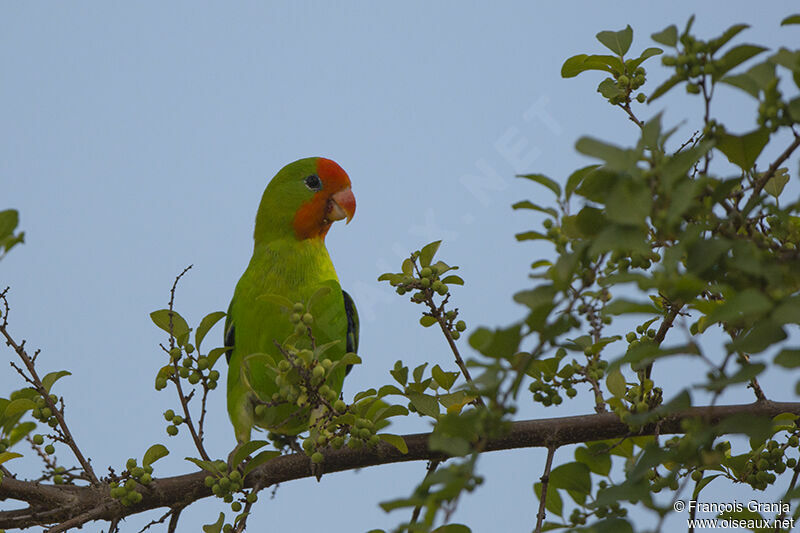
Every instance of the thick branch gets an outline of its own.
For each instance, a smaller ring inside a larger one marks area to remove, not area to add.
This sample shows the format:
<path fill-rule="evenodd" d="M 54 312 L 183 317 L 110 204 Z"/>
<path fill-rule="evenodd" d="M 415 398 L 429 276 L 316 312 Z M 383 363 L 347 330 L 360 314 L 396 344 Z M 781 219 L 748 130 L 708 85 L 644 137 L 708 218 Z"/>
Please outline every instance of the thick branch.
<path fill-rule="evenodd" d="M 11 499 L 26 501 L 32 506 L 27 509 L 0 512 L 0 528 L 19 528 L 70 521 L 73 526 L 79 525 L 74 520 L 79 517 L 88 517 L 81 523 L 93 520 L 110 520 L 161 507 L 180 507 L 211 495 L 210 489 L 204 485 L 205 471 L 155 480 L 147 487 L 142 487 L 143 502 L 131 507 L 125 507 L 110 497 L 107 485 L 84 487 L 42 484 L 5 477 L 0 484 L 0 500 Z M 484 452 L 522 448 L 559 446 L 598 440 L 623 438 L 629 435 L 629 428 L 612 413 L 513 422 L 509 433 L 501 437 L 485 441 Z M 383 442 L 375 449 L 352 450 L 348 448 L 327 452 L 324 464 L 325 473 L 330 473 L 399 462 L 443 459 L 445 454 L 427 449 L 428 433 L 403 436 L 410 450 L 405 454 Z M 681 420 L 700 417 L 713 424 L 724 418 L 746 414 L 769 417 L 788 412 L 800 415 L 800 403 L 791 403 L 764 401 L 751 404 L 705 407 L 696 407 L 670 415 L 660 421 L 659 434 L 682 433 Z M 250 473 L 245 480 L 246 487 L 260 486 L 264 487 L 314 475 L 308 457 L 302 454 L 292 454 L 275 458 Z M 637 435 L 653 435 L 656 430 L 655 424 L 643 428 Z"/>

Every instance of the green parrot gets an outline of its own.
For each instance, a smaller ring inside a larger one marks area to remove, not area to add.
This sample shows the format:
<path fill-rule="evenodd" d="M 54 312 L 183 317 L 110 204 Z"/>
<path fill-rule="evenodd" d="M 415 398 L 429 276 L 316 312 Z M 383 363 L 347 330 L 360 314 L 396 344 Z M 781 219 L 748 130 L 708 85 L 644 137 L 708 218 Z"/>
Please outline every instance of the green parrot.
<path fill-rule="evenodd" d="M 259 400 L 269 402 L 278 389 L 275 383 L 276 374 L 264 363 L 253 357 L 247 360 L 249 387 L 243 379 L 242 367 L 248 354 L 266 353 L 278 362 L 283 356 L 274 343 L 282 343 L 295 331 L 286 309 L 275 302 L 281 299 L 305 303 L 316 293 L 313 304 L 313 334 L 317 346 L 337 340 L 324 354 L 334 362 L 342 358 L 345 353 L 358 351 L 358 316 L 352 299 L 341 287 L 324 242 L 325 237 L 333 222 L 346 218 L 348 223 L 355 213 L 355 200 L 348 175 L 336 162 L 320 157 L 299 159 L 283 167 L 265 188 L 256 217 L 253 255 L 236 287 L 229 307 L 225 329 L 225 346 L 230 347 L 227 357 L 229 363 L 227 405 L 238 443 L 248 442 L 254 425 L 278 434 L 295 435 L 307 429 L 311 413 L 289 404 L 267 406 L 258 416 L 255 408 Z M 340 365 L 325 383 L 340 394 L 347 369 Z M 332 290 L 318 292 L 324 286 Z"/>

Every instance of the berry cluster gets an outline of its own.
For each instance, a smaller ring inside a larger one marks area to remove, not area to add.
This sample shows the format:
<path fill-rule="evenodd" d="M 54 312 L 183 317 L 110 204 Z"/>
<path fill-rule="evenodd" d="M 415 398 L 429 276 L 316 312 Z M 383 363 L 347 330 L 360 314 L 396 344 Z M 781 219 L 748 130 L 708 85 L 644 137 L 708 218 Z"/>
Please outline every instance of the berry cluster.
<path fill-rule="evenodd" d="M 771 132 L 775 132 L 780 126 L 790 126 L 796 122 L 791 115 L 789 104 L 782 99 L 782 94 L 778 87 L 779 78 L 772 79 L 764 90 L 764 100 L 758 104 L 758 112 L 757 123 Z"/>
<path fill-rule="evenodd" d="M 777 478 L 776 474 L 781 475 L 787 468 L 794 468 L 798 465 L 796 458 L 785 458 L 787 448 L 797 448 L 800 442 L 797 434 L 792 434 L 783 446 L 774 439 L 768 441 L 764 446 L 753 450 L 746 464 L 744 471 L 740 476 L 740 480 L 746 482 L 754 489 L 763 490 L 769 485 L 775 482 Z"/>
<path fill-rule="evenodd" d="M 626 272 L 630 269 L 639 269 L 648 270 L 654 263 L 658 263 L 661 259 L 661 255 L 658 252 L 652 251 L 648 253 L 628 253 L 617 250 L 613 252 L 606 262 L 603 273 L 605 275 L 609 275 L 615 272 Z"/>
<path fill-rule="evenodd" d="M 420 250 L 413 252 L 410 257 L 404 260 L 402 266 L 402 273 L 385 273 L 378 278 L 379 281 L 388 281 L 400 296 L 412 292 L 410 299 L 413 303 L 424 304 L 428 307 L 428 311 L 424 312 L 420 320 L 421 325 L 427 328 L 439 322 L 453 339 L 457 340 L 467 327 L 463 320 L 457 320 L 458 314 L 458 309 L 444 311 L 450 296 L 449 291 L 449 284 L 464 285 L 463 279 L 456 275 L 444 275 L 448 272 L 459 268 L 455 266 L 450 266 L 442 261 L 432 262 L 433 257 L 441 241 L 437 241 L 427 245 Z M 433 299 L 437 295 L 444 298 L 438 306 Z"/>
<path fill-rule="evenodd" d="M 138 466 L 135 458 L 129 458 L 126 463 L 126 471 L 121 475 L 125 482 L 115 481 L 110 482 L 110 495 L 114 498 L 119 500 L 122 505 L 127 506 L 135 505 L 141 501 L 143 497 L 138 486 L 146 486 L 151 483 L 153 470 L 152 465 Z"/>
<path fill-rule="evenodd" d="M 40 395 L 33 400 L 37 406 L 32 411 L 32 417 L 37 420 L 54 428 L 59 424 L 56 416 L 48 405 L 46 399 Z M 58 400 L 57 396 L 50 393 L 49 398 L 53 406 L 55 406 Z"/>
<path fill-rule="evenodd" d="M 217 370 L 209 370 L 211 363 L 209 357 L 195 353 L 195 347 L 190 343 L 186 343 L 183 348 L 176 346 L 169 350 L 170 362 L 177 366 L 177 374 L 182 379 L 186 379 L 191 385 L 195 385 L 201 382 L 210 390 L 216 389 L 220 375 Z M 156 379 L 156 389 L 161 390 L 166 387 L 168 379 L 176 373 L 175 366 L 168 366 L 163 368 Z"/>
<path fill-rule="evenodd" d="M 241 473 L 237 470 L 233 470 L 232 472 L 216 476 L 208 475 L 204 480 L 205 485 L 210 488 L 215 496 L 222 498 L 225 503 L 231 504 L 232 511 L 237 512 L 241 511 L 242 505 L 240 501 L 234 501 L 234 494 L 243 489 L 243 479 Z M 226 468 L 225 462 L 220 462 L 218 466 L 222 469 Z M 258 497 L 254 494 L 252 494 L 253 502 Z"/>
<path fill-rule="evenodd" d="M 185 421 L 183 417 L 179 415 L 176 415 L 172 409 L 167 409 L 163 415 L 165 420 L 170 423 L 166 428 L 167 435 L 174 436 L 178 434 L 179 430 L 178 426 L 184 423 Z"/>
<path fill-rule="evenodd" d="M 323 356 L 330 345 L 314 346 L 313 340 L 310 348 L 301 348 L 294 344 L 288 344 L 281 348 L 284 357 L 273 368 L 276 373 L 274 382 L 279 389 L 269 399 L 256 406 L 255 411 L 256 416 L 262 416 L 269 407 L 287 403 L 296 405 L 301 408 L 316 408 L 323 405 L 330 411 L 345 410 L 344 402 L 338 403 L 338 393 L 325 382 L 341 364 Z M 295 335 L 307 335 L 311 340 L 311 325 L 315 319 L 302 302 L 294 303 L 289 319 L 294 326 Z"/>
<path fill-rule="evenodd" d="M 639 89 L 646 82 L 646 70 L 633 60 L 627 60 L 624 64 L 624 71 L 613 70 L 612 73 L 613 78 L 606 78 L 604 84 L 614 88 L 610 90 L 607 88 L 602 91 L 608 98 L 609 103 L 613 105 L 625 105 L 631 103 L 631 96 L 635 90 Z M 639 92 L 635 98 L 640 103 L 646 102 L 646 94 Z"/>
<path fill-rule="evenodd" d="M 620 502 L 613 502 L 608 505 L 597 506 L 590 512 L 576 508 L 570 514 L 568 519 L 571 526 L 582 526 L 586 524 L 591 515 L 601 519 L 627 516 L 627 509 L 621 507 Z M 604 491 L 608 486 L 608 482 L 604 480 L 600 480 L 598 484 L 599 489 Z"/>

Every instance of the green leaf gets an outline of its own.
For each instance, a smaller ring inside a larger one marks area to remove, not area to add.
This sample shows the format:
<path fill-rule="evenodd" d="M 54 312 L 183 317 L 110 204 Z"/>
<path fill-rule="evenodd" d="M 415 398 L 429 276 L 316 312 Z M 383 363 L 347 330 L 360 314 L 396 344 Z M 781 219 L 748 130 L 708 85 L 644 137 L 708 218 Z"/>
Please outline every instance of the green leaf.
<path fill-rule="evenodd" d="M 399 383 L 403 386 L 407 385 L 408 377 L 408 367 L 403 366 L 401 361 L 399 359 L 395 364 L 393 369 L 389 371 L 391 376 Z"/>
<path fill-rule="evenodd" d="M 781 26 L 787 25 L 800 24 L 800 14 L 794 14 L 796 15 L 791 15 L 785 18 L 781 21 Z"/>
<path fill-rule="evenodd" d="M 765 319 L 757 322 L 754 327 L 745 334 L 736 338 L 728 347 L 730 352 L 742 352 L 750 354 L 760 353 L 771 346 L 785 339 L 787 335 L 782 326 L 771 319 Z"/>
<path fill-rule="evenodd" d="M 704 477 L 698 482 L 696 484 L 693 493 L 693 500 L 696 500 L 701 490 L 717 477 L 721 476 L 721 474 L 716 474 L 718 475 L 713 475 Z"/>
<path fill-rule="evenodd" d="M 462 286 L 464 285 L 464 281 L 460 276 L 456 275 L 449 275 L 440 280 L 445 284 L 453 284 Z"/>
<path fill-rule="evenodd" d="M 715 83 L 728 72 L 732 69 L 751 58 L 767 50 L 768 49 L 764 47 L 746 44 L 742 44 L 729 49 L 719 60 L 715 61 L 716 67 L 712 74 L 712 82 Z"/>
<path fill-rule="evenodd" d="M 597 90 L 603 97 L 609 100 L 616 97 L 620 98 L 624 98 L 626 96 L 626 92 L 611 78 L 606 78 L 598 85 Z"/>
<path fill-rule="evenodd" d="M 251 472 L 258 467 L 270 460 L 281 455 L 281 452 L 274 450 L 266 450 L 259 453 L 249 461 L 248 461 L 243 470 L 243 477 L 245 477 Z"/>
<path fill-rule="evenodd" d="M 745 171 L 749 171 L 755 163 L 758 157 L 769 140 L 769 131 L 764 128 L 759 128 L 749 133 L 739 136 L 725 133 L 720 135 L 716 146 L 728 159 L 732 163 L 737 165 Z"/>
<path fill-rule="evenodd" d="M 213 461 L 206 461 L 199 459 L 191 457 L 185 457 L 185 460 L 189 461 L 196 465 L 202 470 L 218 476 L 220 476 L 224 473 L 220 469 L 218 465 Z"/>
<path fill-rule="evenodd" d="M 215 523 L 204 525 L 202 527 L 204 533 L 221 533 L 224 522 L 225 517 L 224 513 L 220 512 L 218 519 Z"/>
<path fill-rule="evenodd" d="M 435 418 L 439 416 L 439 405 L 435 397 L 425 394 L 411 393 L 407 396 L 418 412 L 424 415 Z"/>
<path fill-rule="evenodd" d="M 458 376 L 459 376 L 459 372 L 447 372 L 441 369 L 437 363 L 432 369 L 432 376 L 435 381 L 444 389 L 449 391 L 455 382 Z"/>
<path fill-rule="evenodd" d="M 151 319 L 158 327 L 174 337 L 180 345 L 184 345 L 188 340 L 190 329 L 185 319 L 180 314 L 175 311 L 171 311 L 168 309 L 161 309 L 150 313 Z M 170 328 L 170 320 L 172 323 L 172 328 Z"/>
<path fill-rule="evenodd" d="M 411 259 L 407 258 L 403 260 L 401 267 L 402 273 L 410 277 L 413 273 L 413 263 Z"/>
<path fill-rule="evenodd" d="M 570 175 L 565 186 L 565 196 L 568 201 L 572 194 L 582 182 L 586 176 L 601 166 L 594 163 L 594 165 L 590 165 L 577 170 Z"/>
<path fill-rule="evenodd" d="M 766 367 L 766 365 L 761 363 L 751 363 L 743 366 L 733 375 L 716 378 L 708 382 L 704 388 L 711 391 L 716 391 L 721 390 L 730 385 L 739 383 L 748 382 L 759 375 Z"/>
<path fill-rule="evenodd" d="M 576 150 L 585 155 L 603 160 L 607 163 L 607 167 L 611 170 L 627 170 L 634 167 L 639 156 L 635 151 L 622 148 L 591 137 L 582 137 L 577 141 L 575 146 Z"/>
<path fill-rule="evenodd" d="M 370 388 L 370 389 L 356 393 L 353 400 L 353 404 L 364 398 L 369 398 L 367 397 L 373 396 L 377 394 L 376 390 L 374 388 Z"/>
<path fill-rule="evenodd" d="M 651 37 L 654 41 L 669 47 L 676 47 L 678 39 L 678 33 L 676 25 L 671 25 L 661 31 L 652 34 Z"/>
<path fill-rule="evenodd" d="M 616 368 L 609 371 L 606 378 L 606 386 L 613 396 L 620 398 L 624 396 L 627 390 L 625 377 L 619 369 L 620 368 Z"/>
<path fill-rule="evenodd" d="M 663 53 L 662 49 L 655 47 L 649 47 L 642 52 L 638 58 L 630 60 L 630 65 L 629 69 L 635 69 L 639 66 L 646 60 L 652 57 Z"/>
<path fill-rule="evenodd" d="M 5 410 L 4 416 L 8 418 L 25 412 L 36 408 L 36 403 L 28 398 L 17 398 L 17 399 L 10 401 L 6 407 Z"/>
<path fill-rule="evenodd" d="M 425 368 L 427 368 L 428 364 L 429 363 L 422 363 L 422 364 L 415 368 L 413 372 L 411 373 L 414 375 L 414 379 L 418 384 L 421 380 L 422 382 L 422 377 L 425 373 Z"/>
<path fill-rule="evenodd" d="M 424 315 L 420 318 L 419 322 L 422 326 L 426 328 L 431 326 L 437 323 L 437 319 L 435 317 L 428 315 Z"/>
<path fill-rule="evenodd" d="M 739 33 L 745 29 L 749 28 L 749 25 L 745 24 L 739 24 L 729 27 L 720 37 L 709 40 L 709 49 L 711 54 L 713 54 L 727 43 Z"/>
<path fill-rule="evenodd" d="M 795 368 L 800 367 L 800 349 L 783 349 L 775 356 L 774 363 L 785 368 Z"/>
<path fill-rule="evenodd" d="M 678 74 L 674 74 L 654 90 L 650 95 L 647 100 L 648 103 L 650 103 L 662 96 L 676 85 L 684 80 L 683 76 Z"/>
<path fill-rule="evenodd" d="M 218 359 L 221 355 L 228 351 L 229 347 L 220 347 L 212 349 L 207 355 L 208 363 L 208 368 L 212 368 Z"/>
<path fill-rule="evenodd" d="M 332 287 L 329 285 L 321 285 L 309 298 L 306 307 L 311 310 L 316 302 L 325 298 L 332 291 Z M 336 286 L 338 287 L 338 283 Z"/>
<path fill-rule="evenodd" d="M 632 533 L 635 531 L 629 521 L 621 518 L 608 518 L 591 524 L 589 530 L 593 533 Z"/>
<path fill-rule="evenodd" d="M 789 101 L 788 105 L 788 109 L 790 117 L 796 122 L 800 122 L 800 96 Z M 800 86 L 800 84 L 797 85 Z"/>
<path fill-rule="evenodd" d="M 471 529 L 465 525 L 459 524 L 447 524 L 439 527 L 432 531 L 431 533 L 471 533 Z"/>
<path fill-rule="evenodd" d="M 553 217 L 553 218 L 557 218 L 558 214 L 556 210 L 552 208 L 545 208 L 533 203 L 528 200 L 524 200 L 519 202 L 512 204 L 512 209 L 528 209 L 538 211 L 549 215 Z"/>
<path fill-rule="evenodd" d="M 65 376 L 72 375 L 69 371 L 61 370 L 63 371 L 51 372 L 49 373 L 42 378 L 42 384 L 45 390 L 49 393 L 53 384 L 59 379 Z"/>
<path fill-rule="evenodd" d="M 575 217 L 575 223 L 582 236 L 591 237 L 597 234 L 607 225 L 608 221 L 602 210 L 591 206 L 584 206 Z"/>
<path fill-rule="evenodd" d="M 610 50 L 621 57 L 625 55 L 629 49 L 632 42 L 633 35 L 633 31 L 630 25 L 627 25 L 625 29 L 618 31 L 602 31 L 597 34 L 596 37 L 600 42 Z"/>
<path fill-rule="evenodd" d="M 420 266 L 425 267 L 430 266 L 431 262 L 439 247 L 441 243 L 441 240 L 435 241 L 428 244 L 423 247 L 420 252 L 419 258 Z"/>
<path fill-rule="evenodd" d="M 430 436 L 428 440 L 428 446 L 430 450 L 443 452 L 451 456 L 466 456 L 472 449 L 469 441 L 461 437 L 456 437 L 442 433 L 438 431 L 434 431 Z"/>
<path fill-rule="evenodd" d="M 603 71 L 611 73 L 615 70 L 622 72 L 622 64 L 618 57 L 603 55 L 592 55 L 580 54 L 569 58 L 563 63 L 561 70 L 561 76 L 564 78 L 572 78 L 583 72 L 591 70 Z"/>
<path fill-rule="evenodd" d="M 517 241 L 536 240 L 549 240 L 549 238 L 543 234 L 535 231 L 529 231 L 516 234 L 515 237 Z"/>
<path fill-rule="evenodd" d="M 724 83 L 740 89 L 746 92 L 756 99 L 759 97 L 760 87 L 758 83 L 749 75 L 746 73 L 727 76 L 720 79 L 720 83 Z"/>
<path fill-rule="evenodd" d="M 398 435 L 382 433 L 377 435 L 380 439 L 384 441 L 398 449 L 401 453 L 406 454 L 408 453 L 408 447 L 403 437 Z"/>
<path fill-rule="evenodd" d="M 19 215 L 17 210 L 13 209 L 8 209 L 6 210 L 0 211 L 0 241 L 1 241 L 13 235 L 13 232 L 16 228 L 19 222 Z"/>
<path fill-rule="evenodd" d="M 378 411 L 372 421 L 378 421 L 387 419 L 396 416 L 406 416 L 410 413 L 406 407 L 399 405 L 390 405 L 383 408 Z M 382 390 L 384 387 L 381 387 Z"/>
<path fill-rule="evenodd" d="M 576 193 L 581 196 L 591 201 L 599 203 L 604 203 L 609 190 L 614 187 L 620 178 L 618 174 L 604 167 L 598 167 L 584 174 L 580 183 L 577 188 Z"/>
<path fill-rule="evenodd" d="M 603 310 L 604 314 L 611 315 L 632 314 L 636 313 L 647 314 L 655 314 L 659 312 L 653 304 L 649 302 L 637 302 L 621 298 L 617 298 L 607 304 Z"/>
<path fill-rule="evenodd" d="M 775 174 L 767 182 L 764 187 L 764 191 L 776 198 L 778 198 L 789 180 L 789 173 L 787 168 L 783 167 L 776 170 Z"/>
<path fill-rule="evenodd" d="M 553 488 L 548 488 L 545 505 L 546 510 L 555 515 L 561 517 L 563 512 L 563 501 L 558 491 Z M 534 484 L 534 491 L 539 501 L 541 501 L 542 491 L 542 483 L 538 482 Z"/>
<path fill-rule="evenodd" d="M 648 253 L 650 249 L 646 230 L 641 227 L 630 226 L 626 226 L 614 224 L 609 226 L 604 229 L 596 236 L 589 249 L 589 253 L 593 255 L 609 251 L 626 251 L 644 253 Z"/>
<path fill-rule="evenodd" d="M 561 192 L 561 187 L 557 182 L 550 178 L 542 174 L 523 174 L 516 177 L 528 179 L 544 186 L 551 190 L 556 196 L 560 196 Z"/>
<path fill-rule="evenodd" d="M 160 444 L 155 444 L 150 446 L 143 456 L 142 465 L 146 467 L 169 454 L 168 449 L 164 445 Z"/>
<path fill-rule="evenodd" d="M 377 394 L 378 398 L 382 398 L 389 395 L 401 395 L 404 393 L 400 389 L 393 385 L 385 385 L 380 387 Z"/>
<path fill-rule="evenodd" d="M 221 319 L 226 316 L 226 312 L 218 311 L 206 315 L 201 321 L 195 332 L 195 346 L 198 350 L 202 341 L 210 329 Z"/>
<path fill-rule="evenodd" d="M 231 459 L 231 465 L 236 468 L 250 455 L 257 450 L 269 444 L 269 441 L 258 440 L 254 441 L 249 441 L 241 444 L 237 447 L 235 452 Z"/>
<path fill-rule="evenodd" d="M 611 221 L 626 225 L 644 225 L 646 217 L 650 214 L 652 202 L 652 192 L 644 183 L 626 180 L 619 183 L 611 192 L 607 199 L 606 206 L 606 215 Z"/>
<path fill-rule="evenodd" d="M 0 453 L 0 464 L 16 458 L 23 457 L 23 455 L 18 453 L 14 452 L 5 451 L 5 452 Z"/>
<path fill-rule="evenodd" d="M 586 447 L 580 446 L 575 449 L 575 459 L 579 462 L 584 464 L 593 472 L 602 476 L 608 476 L 612 465 L 611 458 L 607 450 L 607 445 L 598 443 L 589 443 Z"/>
<path fill-rule="evenodd" d="M 561 465 L 553 469 L 550 474 L 550 486 L 554 488 L 567 490 L 586 495 L 591 491 L 591 478 L 588 466 L 580 462 L 569 462 Z"/>
<path fill-rule="evenodd" d="M 521 339 L 521 325 L 517 324 L 504 329 L 502 328 L 492 331 L 485 328 L 479 328 L 469 337 L 469 345 L 487 357 L 496 358 L 507 358 L 514 354 L 518 350 Z"/>
<path fill-rule="evenodd" d="M 714 309 L 707 317 L 709 325 L 718 322 L 728 322 L 733 320 L 742 319 L 759 316 L 769 311 L 772 307 L 772 301 L 759 290 L 754 288 L 748 288 L 731 297 L 726 301 Z"/>

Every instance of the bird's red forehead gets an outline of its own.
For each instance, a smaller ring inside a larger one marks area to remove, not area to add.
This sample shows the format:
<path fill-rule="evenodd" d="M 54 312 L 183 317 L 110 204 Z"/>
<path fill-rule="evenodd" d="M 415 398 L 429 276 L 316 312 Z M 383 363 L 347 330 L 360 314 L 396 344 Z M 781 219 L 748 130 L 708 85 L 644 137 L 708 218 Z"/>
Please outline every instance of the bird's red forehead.
<path fill-rule="evenodd" d="M 327 188 L 336 191 L 344 188 L 350 186 L 350 180 L 346 172 L 335 162 L 329 159 L 320 157 L 317 161 L 317 171 L 318 175 Z"/>

